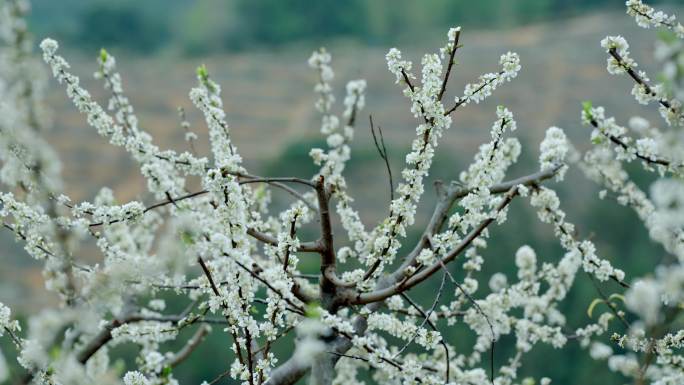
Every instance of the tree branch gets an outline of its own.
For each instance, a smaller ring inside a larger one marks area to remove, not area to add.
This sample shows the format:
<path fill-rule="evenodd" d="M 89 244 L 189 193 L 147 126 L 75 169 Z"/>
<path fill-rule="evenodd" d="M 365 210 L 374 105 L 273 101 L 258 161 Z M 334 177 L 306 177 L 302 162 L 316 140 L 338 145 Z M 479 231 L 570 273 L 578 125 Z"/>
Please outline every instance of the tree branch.
<path fill-rule="evenodd" d="M 186 345 L 167 361 L 166 366 L 173 368 L 189 357 L 194 351 L 202 342 L 210 330 L 210 327 L 204 324 L 197 329 L 197 330 L 190 340 L 186 344 Z"/>
<path fill-rule="evenodd" d="M 441 268 L 442 263 L 445 265 L 454 259 L 470 245 L 495 219 L 494 214 L 483 221 L 475 228 L 451 251 L 441 260 L 411 276 L 387 288 L 368 293 L 358 293 L 355 298 L 346 298 L 347 302 L 351 304 L 366 304 L 383 300 L 399 293 L 406 291 L 425 280 Z M 513 186 L 506 194 L 503 200 L 495 210 L 495 214 L 504 209 L 512 200 L 514 196 L 518 194 L 517 186 Z"/>
<path fill-rule="evenodd" d="M 333 304 L 337 289 L 343 283 L 336 277 L 336 257 L 333 242 L 333 235 L 330 215 L 328 195 L 326 190 L 324 176 L 320 175 L 316 184 L 316 190 L 320 214 L 321 236 L 319 243 L 320 247 L 321 262 L 320 267 L 321 276 L 320 281 L 322 305 L 329 310 L 336 306 Z"/>
<path fill-rule="evenodd" d="M 441 101 L 446 90 L 446 88 L 450 75 L 454 62 L 454 58 L 456 51 L 459 47 L 459 40 L 461 32 L 460 29 L 456 32 L 454 39 L 453 46 L 449 56 L 449 60 L 446 73 L 445 73 L 439 94 L 437 99 Z"/>
<path fill-rule="evenodd" d="M 201 257 L 198 257 L 197 260 L 200 265 L 210 284 L 212 290 L 215 296 L 221 298 L 221 307 L 225 310 L 227 310 L 227 306 L 221 296 L 220 292 L 218 288 L 214 282 L 211 272 Z M 235 347 L 236 353 L 240 363 L 244 365 L 244 361 L 236 332 L 230 329 L 230 332 L 233 338 L 233 342 Z M 228 316 L 226 314 L 226 321 L 228 322 L 228 326 L 229 330 L 232 324 Z"/>

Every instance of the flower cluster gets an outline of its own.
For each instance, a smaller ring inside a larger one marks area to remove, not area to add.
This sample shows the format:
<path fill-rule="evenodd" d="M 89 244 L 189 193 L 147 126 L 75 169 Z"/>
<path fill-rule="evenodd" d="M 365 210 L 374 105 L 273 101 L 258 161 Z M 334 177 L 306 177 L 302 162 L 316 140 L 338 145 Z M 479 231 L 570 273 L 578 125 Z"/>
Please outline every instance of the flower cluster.
<path fill-rule="evenodd" d="M 554 190 L 544 187 L 532 191 L 530 201 L 533 207 L 537 208 L 539 219 L 543 222 L 552 224 L 554 228 L 555 234 L 559 239 L 561 244 L 569 253 L 577 253 L 581 258 L 583 262 L 583 267 L 585 271 L 593 275 L 600 281 L 605 281 L 611 278 L 621 283 L 625 276 L 624 272 L 613 267 L 610 262 L 597 256 L 594 244 L 590 240 L 579 241 L 574 238 L 575 226 L 565 220 L 566 213 L 560 209 L 560 201 Z"/>
<path fill-rule="evenodd" d="M 682 107 L 682 102 L 676 98 L 668 98 L 665 92 L 665 86 L 662 84 L 650 84 L 650 79 L 644 71 L 635 69 L 639 66 L 629 55 L 629 46 L 626 40 L 620 36 L 608 36 L 601 41 L 601 45 L 609 55 L 607 59 L 607 69 L 609 73 L 616 75 L 628 74 L 635 82 L 631 93 L 640 104 L 647 104 L 654 102 L 660 105 L 659 110 L 660 114 L 666 121 L 668 125 L 680 126 L 684 124 L 684 111 Z"/>
<path fill-rule="evenodd" d="M 679 38 L 684 38 L 684 26 L 676 21 L 676 17 L 673 15 L 668 15 L 664 12 L 655 10 L 654 8 L 644 3 L 640 0 L 626 0 L 627 14 L 635 18 L 638 25 L 643 28 L 658 27 L 665 27 L 672 30 Z"/>
<path fill-rule="evenodd" d="M 607 60 L 607 69 L 609 73 L 616 75 L 623 74 L 627 69 L 632 69 L 638 65 L 629 55 L 629 45 L 623 37 L 618 35 L 619 36 L 608 36 L 601 41 L 601 46 L 608 52 L 613 51 L 619 55 L 620 60 L 611 55 Z"/>
<path fill-rule="evenodd" d="M 500 57 L 499 63 L 502 67 L 501 71 L 494 73 L 488 73 L 481 75 L 476 83 L 470 83 L 466 85 L 462 96 L 456 97 L 455 102 L 458 104 L 467 104 L 471 102 L 479 103 L 491 95 L 494 90 L 504 83 L 511 80 L 516 77 L 521 68 L 519 56 L 515 53 L 509 52 Z"/>
<path fill-rule="evenodd" d="M 592 142 L 597 145 L 602 145 L 613 144 L 613 149 L 617 159 L 621 161 L 630 162 L 636 159 L 640 159 L 647 170 L 656 169 L 661 175 L 665 173 L 670 173 L 676 176 L 681 175 L 684 170 L 684 164 L 677 160 L 665 158 L 661 156 L 664 139 L 663 141 L 656 132 L 656 137 L 645 137 L 635 140 L 627 135 L 628 129 L 617 124 L 614 117 L 606 117 L 604 107 L 590 107 L 584 109 L 582 113 L 582 123 L 594 127 L 591 136 Z"/>
<path fill-rule="evenodd" d="M 18 321 L 11 319 L 11 311 L 8 307 L 1 303 L 0 304 L 0 336 L 4 335 L 5 331 L 14 332 L 22 330 L 19 325 Z"/>
<path fill-rule="evenodd" d="M 623 38 L 609 36 L 601 42 L 609 54 L 608 71 L 615 74 L 627 73 L 635 82 L 632 94 L 639 104 L 656 103 L 669 129 L 662 131 L 643 118 L 633 116 L 629 121 L 629 129 L 618 125 L 613 117 L 607 118 L 602 107 L 593 107 L 587 102 L 582 113 L 582 122 L 594 128 L 591 136 L 594 147 L 585 153 L 579 165 L 586 175 L 604 188 L 599 194 L 601 199 L 614 199 L 620 204 L 631 208 L 643 223 L 653 241 L 661 245 L 670 258 L 659 263 L 652 274 L 633 280 L 623 295 L 618 293 L 597 298 L 588 310 L 590 316 L 596 302 L 606 304 L 610 311 L 605 311 L 596 323 L 577 330 L 582 346 L 587 347 L 592 358 L 606 361 L 609 369 L 640 382 L 648 381 L 654 384 L 672 384 L 684 381 L 680 368 L 682 362 L 680 353 L 682 333 L 673 322 L 672 314 L 676 314 L 682 301 L 684 246 L 683 225 L 679 203 L 682 192 L 682 139 L 679 129 L 682 124 L 681 93 L 676 82 L 652 85 L 644 71 L 636 71 L 637 64 L 629 57 L 628 46 Z M 639 0 L 627 0 L 627 14 L 634 17 L 638 25 L 644 28 L 663 27 L 670 29 L 678 39 L 684 38 L 684 29 L 675 18 L 644 4 Z M 632 176 L 625 164 L 639 158 L 647 171 L 657 171 L 649 190 L 645 191 Z M 664 63 L 667 79 L 672 79 L 673 61 L 679 56 L 670 50 L 667 59 L 663 58 L 662 42 L 656 54 Z M 653 365 L 643 363 L 654 356 Z M 608 345 L 604 335 L 609 335 L 612 346 Z M 639 137 L 632 138 L 630 130 Z"/>
<path fill-rule="evenodd" d="M 551 127 L 547 129 L 545 137 L 540 146 L 540 151 L 539 162 L 541 170 L 549 170 L 561 166 L 561 168 L 556 175 L 557 180 L 562 180 L 568 167 L 564 163 L 569 152 L 568 140 L 563 130 L 557 127 Z"/>

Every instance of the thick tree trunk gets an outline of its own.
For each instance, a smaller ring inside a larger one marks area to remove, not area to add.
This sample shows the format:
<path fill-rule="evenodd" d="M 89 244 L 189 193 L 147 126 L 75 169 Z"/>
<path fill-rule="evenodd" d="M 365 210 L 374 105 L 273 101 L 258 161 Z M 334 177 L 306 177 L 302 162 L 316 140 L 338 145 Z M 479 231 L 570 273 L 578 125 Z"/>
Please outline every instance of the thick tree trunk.
<path fill-rule="evenodd" d="M 337 360 L 333 359 L 330 354 L 324 353 L 317 357 L 312 364 L 309 385 L 331 385 L 333 380 L 335 376 L 335 369 L 334 367 Z"/>

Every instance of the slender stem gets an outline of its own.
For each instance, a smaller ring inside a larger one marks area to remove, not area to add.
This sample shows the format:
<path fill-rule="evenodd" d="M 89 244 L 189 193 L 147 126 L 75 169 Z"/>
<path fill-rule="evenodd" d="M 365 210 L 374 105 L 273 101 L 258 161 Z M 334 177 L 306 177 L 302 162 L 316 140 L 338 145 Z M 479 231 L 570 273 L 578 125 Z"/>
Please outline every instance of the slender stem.
<path fill-rule="evenodd" d="M 653 96 L 657 96 L 652 87 L 648 84 L 646 80 L 641 77 L 638 73 L 634 71 L 632 67 L 625 64 L 624 60 L 620 54 L 618 53 L 616 48 L 610 48 L 608 52 L 620 65 L 636 83 L 644 87 L 645 92 Z M 665 99 L 659 99 L 658 102 L 664 107 L 668 109 L 672 109 L 670 102 Z"/>
<path fill-rule="evenodd" d="M 459 47 L 459 42 L 461 31 L 459 30 L 456 32 L 453 44 L 453 47 L 450 52 L 449 60 L 446 73 L 445 74 L 440 91 L 437 99 L 441 101 L 446 90 L 446 88 L 454 62 L 454 58 L 456 51 Z"/>
<path fill-rule="evenodd" d="M 198 257 L 197 260 L 201 267 L 210 284 L 212 290 L 215 296 L 221 298 L 221 306 L 225 312 L 227 310 L 227 306 L 221 296 L 220 292 L 213 279 L 211 272 L 208 267 L 205 263 L 202 257 Z M 233 323 L 227 315 L 225 315 L 227 321 L 228 321 L 230 332 L 232 336 L 236 352 L 240 363 L 244 365 L 244 361 L 236 332 L 232 328 Z"/>
<path fill-rule="evenodd" d="M 598 123 L 595 119 L 592 118 L 589 120 L 591 125 L 598 129 L 599 132 L 613 143 L 618 146 L 625 150 L 629 150 L 630 146 L 621 138 L 606 133 L 601 130 Z M 655 164 L 667 167 L 673 166 L 679 168 L 683 165 L 674 165 L 668 160 L 660 158 L 654 158 L 646 156 L 634 150 L 634 155 L 639 159 L 643 161 L 648 163 Z"/>

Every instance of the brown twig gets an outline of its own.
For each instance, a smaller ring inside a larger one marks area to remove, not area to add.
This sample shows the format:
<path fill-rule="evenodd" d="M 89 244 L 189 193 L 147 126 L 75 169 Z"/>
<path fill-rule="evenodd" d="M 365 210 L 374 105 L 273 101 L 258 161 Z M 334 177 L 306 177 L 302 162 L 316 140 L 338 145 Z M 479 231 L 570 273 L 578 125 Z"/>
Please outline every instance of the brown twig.
<path fill-rule="evenodd" d="M 225 310 L 227 310 L 227 306 L 224 301 L 217 286 L 216 285 L 213 279 L 211 272 L 208 267 L 205 263 L 202 257 L 198 256 L 197 260 L 201 267 L 210 284 L 210 286 L 215 296 L 221 298 L 221 307 Z M 226 314 L 226 319 L 229 325 L 228 328 L 232 330 L 230 330 L 237 355 L 240 363 L 244 365 L 244 361 L 236 332 L 230 328 L 233 324 Z"/>
<path fill-rule="evenodd" d="M 484 220 L 465 237 L 458 246 L 453 249 L 444 257 L 439 261 L 415 274 L 408 279 L 392 286 L 382 289 L 367 293 L 357 293 L 354 298 L 346 298 L 350 304 L 366 304 L 383 300 L 399 293 L 407 290 L 424 281 L 441 268 L 442 264 L 447 264 L 457 257 L 462 252 L 494 221 L 494 214 L 488 218 Z M 505 208 L 512 200 L 517 193 L 517 185 L 509 190 L 495 210 L 495 212 L 499 212 Z"/>
<path fill-rule="evenodd" d="M 325 306 L 329 307 L 333 306 L 332 299 L 335 294 L 338 281 L 336 278 L 336 257 L 333 242 L 333 237 L 329 206 L 328 195 L 326 189 L 324 176 L 320 175 L 316 184 L 316 191 L 318 202 L 320 217 L 321 234 L 320 241 L 321 251 L 320 249 L 321 261 L 320 267 L 321 275 L 320 283 L 322 294 L 322 299 Z"/>
<path fill-rule="evenodd" d="M 394 200 L 394 186 L 392 174 L 387 151 L 384 140 L 384 138 L 381 127 L 378 125 L 378 131 L 379 141 L 376 135 L 373 120 L 372 115 L 369 115 L 370 127 L 375 146 L 377 150 L 384 162 L 387 170 L 389 181 L 390 201 Z"/>
<path fill-rule="evenodd" d="M 619 64 L 637 84 L 641 85 L 645 89 L 646 93 L 654 97 L 658 95 L 653 91 L 653 89 L 646 80 L 642 78 L 639 74 L 634 71 L 631 66 L 626 65 L 622 56 L 618 53 L 616 48 L 609 48 L 609 53 Z M 668 109 L 672 109 L 671 103 L 665 99 L 659 99 L 658 102 L 664 107 Z"/>
<path fill-rule="evenodd" d="M 188 341 L 184 347 L 175 354 L 169 359 L 167 361 L 165 366 L 172 367 L 172 368 L 176 366 L 189 357 L 202 342 L 208 333 L 209 333 L 210 329 L 207 325 L 204 324 L 199 326 L 195 333 Z"/>
<path fill-rule="evenodd" d="M 625 150 L 630 150 L 630 146 L 621 138 L 606 133 L 601 130 L 597 121 L 592 117 L 589 121 L 592 126 L 598 129 L 599 132 L 613 143 L 618 146 Z M 681 168 L 683 165 L 674 165 L 668 160 L 660 158 L 650 157 L 644 155 L 634 150 L 634 155 L 639 159 L 645 162 L 649 163 L 663 166 L 668 167 L 674 167 Z"/>
<path fill-rule="evenodd" d="M 440 91 L 437 99 L 441 101 L 446 90 L 446 88 L 454 62 L 454 57 L 457 49 L 462 46 L 459 46 L 459 42 L 461 31 L 457 30 L 455 35 L 453 45 L 453 47 L 450 52 L 449 56 L 449 60 L 444 78 L 441 87 Z"/>

